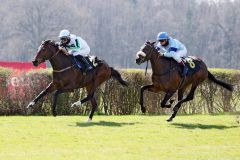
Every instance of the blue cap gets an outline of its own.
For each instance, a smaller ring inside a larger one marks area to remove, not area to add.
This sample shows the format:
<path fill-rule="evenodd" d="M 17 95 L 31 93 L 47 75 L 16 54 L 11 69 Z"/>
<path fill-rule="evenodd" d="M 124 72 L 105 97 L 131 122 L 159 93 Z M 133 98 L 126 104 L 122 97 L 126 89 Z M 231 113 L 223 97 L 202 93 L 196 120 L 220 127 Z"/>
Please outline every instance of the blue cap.
<path fill-rule="evenodd" d="M 169 36 L 167 32 L 160 32 L 159 34 L 158 32 L 157 38 L 158 42 L 160 40 L 164 40 L 169 39 Z"/>

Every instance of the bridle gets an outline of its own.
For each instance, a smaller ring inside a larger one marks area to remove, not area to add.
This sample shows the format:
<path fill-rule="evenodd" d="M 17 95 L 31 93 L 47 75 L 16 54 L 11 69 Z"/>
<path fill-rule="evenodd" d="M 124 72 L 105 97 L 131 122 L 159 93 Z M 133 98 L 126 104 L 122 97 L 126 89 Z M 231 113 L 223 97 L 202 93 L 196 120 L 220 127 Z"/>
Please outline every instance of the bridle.
<path fill-rule="evenodd" d="M 150 54 L 151 55 L 153 51 L 154 47 L 147 43 L 145 45 L 149 46 L 151 48 L 148 54 Z M 147 61 L 147 62 L 145 70 L 145 77 L 147 73 L 149 59 L 145 61 Z M 143 61 L 145 60 L 144 58 Z"/>
<path fill-rule="evenodd" d="M 72 68 L 74 65 L 70 65 L 72 66 L 69 66 L 65 68 L 58 70 L 54 70 L 52 71 L 58 73 L 63 72 L 67 70 Z M 58 55 L 58 52 L 59 54 L 61 50 L 60 49 L 56 49 L 58 50 L 48 59 L 49 61 L 53 59 L 54 57 Z M 52 48 L 46 47 L 46 50 L 44 54 L 45 56 L 47 52 L 49 49 L 52 53 L 53 51 L 50 49 Z M 44 61 L 46 60 L 45 58 Z"/>
<path fill-rule="evenodd" d="M 172 69 L 172 64 L 170 61 L 170 70 L 168 70 L 165 72 L 160 74 L 152 73 L 155 75 L 160 76 L 164 76 L 170 72 L 176 69 L 175 67 L 173 68 Z M 152 53 L 154 50 L 154 46 L 151 45 L 147 43 L 145 45 L 149 46 L 151 48 L 149 52 L 148 53 L 148 54 L 152 54 Z M 145 71 L 145 75 L 146 75 L 148 67 L 148 61 L 150 60 L 147 60 L 147 63 Z M 162 55 L 158 54 L 158 58 Z M 143 61 L 145 60 L 144 58 Z"/>

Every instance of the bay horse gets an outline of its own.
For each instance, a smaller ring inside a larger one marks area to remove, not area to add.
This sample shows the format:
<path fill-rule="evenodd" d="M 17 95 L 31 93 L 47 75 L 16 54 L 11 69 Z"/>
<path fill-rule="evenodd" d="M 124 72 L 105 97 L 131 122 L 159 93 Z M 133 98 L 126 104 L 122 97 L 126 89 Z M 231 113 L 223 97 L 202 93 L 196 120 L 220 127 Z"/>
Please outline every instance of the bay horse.
<path fill-rule="evenodd" d="M 173 112 L 171 116 L 167 121 L 169 122 L 173 120 L 182 104 L 183 103 L 188 101 L 193 100 L 195 91 L 199 84 L 208 78 L 208 79 L 225 88 L 230 91 L 233 91 L 233 87 L 232 85 L 217 79 L 209 72 L 206 65 L 202 60 L 192 56 L 191 62 L 194 68 L 195 65 L 199 67 L 199 70 L 192 74 L 185 77 L 181 77 L 180 73 L 182 69 L 176 61 L 171 58 L 167 58 L 160 55 L 154 46 L 155 42 L 151 42 L 147 41 L 141 48 L 139 52 L 137 52 L 136 59 L 136 63 L 139 65 L 149 60 L 151 64 L 152 68 L 152 84 L 143 86 L 141 87 L 140 96 L 140 100 L 141 110 L 144 114 L 146 112 L 146 108 L 144 106 L 143 98 L 143 94 L 145 90 L 157 93 L 158 92 L 162 91 L 165 93 L 165 97 L 161 102 L 161 108 L 170 108 L 173 102 L 174 101 L 170 99 L 177 90 L 178 94 L 178 101 L 173 108 Z M 192 85 L 189 94 L 183 99 L 183 95 L 188 86 Z"/>
<path fill-rule="evenodd" d="M 44 40 L 38 49 L 37 54 L 35 58 L 32 62 L 34 66 L 38 66 L 39 64 L 49 60 L 51 65 L 53 69 L 52 76 L 53 78 L 50 84 L 31 102 L 29 104 L 27 107 L 28 109 L 38 102 L 40 98 L 41 98 L 47 94 L 55 91 L 53 99 L 52 112 L 53 116 L 57 116 L 56 105 L 57 99 L 60 94 L 66 92 L 72 92 L 78 88 L 86 88 L 87 96 L 81 100 L 75 102 L 72 106 L 76 105 L 80 105 L 90 100 L 92 106 L 88 121 L 92 121 L 92 120 L 97 104 L 94 94 L 98 86 L 104 82 L 112 77 L 118 81 L 122 86 L 127 86 L 127 81 L 123 80 L 119 72 L 113 68 L 109 66 L 105 61 L 95 58 L 96 67 L 88 73 L 84 74 L 80 69 L 75 67 L 73 63 L 73 57 L 66 55 L 63 51 L 59 49 L 59 44 L 53 41 L 49 40 Z"/>

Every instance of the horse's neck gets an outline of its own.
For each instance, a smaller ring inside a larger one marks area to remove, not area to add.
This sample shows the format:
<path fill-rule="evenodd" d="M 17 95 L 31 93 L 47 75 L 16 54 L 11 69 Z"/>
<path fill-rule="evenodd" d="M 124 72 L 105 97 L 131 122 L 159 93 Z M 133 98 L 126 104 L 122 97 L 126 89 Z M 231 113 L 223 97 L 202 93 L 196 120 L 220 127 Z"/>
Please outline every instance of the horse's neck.
<path fill-rule="evenodd" d="M 167 59 L 163 57 L 153 56 L 150 61 L 151 63 L 153 75 L 155 72 L 156 74 L 163 73 L 169 70 L 170 70 L 170 60 Z"/>
<path fill-rule="evenodd" d="M 72 65 L 72 61 L 70 56 L 68 56 L 61 52 L 60 51 L 57 55 L 50 60 L 51 65 L 54 71 L 55 70 L 59 70 L 63 69 Z"/>

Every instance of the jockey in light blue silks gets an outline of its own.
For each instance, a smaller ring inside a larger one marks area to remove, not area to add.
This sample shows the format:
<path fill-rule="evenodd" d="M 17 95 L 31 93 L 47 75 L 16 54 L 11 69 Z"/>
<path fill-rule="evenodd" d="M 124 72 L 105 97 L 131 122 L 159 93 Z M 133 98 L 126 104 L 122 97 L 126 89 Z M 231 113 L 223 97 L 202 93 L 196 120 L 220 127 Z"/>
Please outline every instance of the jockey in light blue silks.
<path fill-rule="evenodd" d="M 182 57 L 186 57 L 187 53 L 187 50 L 185 46 L 180 42 L 176 39 L 173 39 L 173 38 L 169 36 L 167 32 L 160 32 L 157 36 L 157 41 L 159 41 L 159 42 L 156 46 L 156 48 L 161 55 L 165 57 L 170 57 L 177 61 L 183 68 L 182 72 L 182 76 L 185 76 L 187 72 L 188 68 L 185 65 L 182 59 Z"/>
<path fill-rule="evenodd" d="M 92 67 L 86 58 L 89 54 L 90 52 L 90 48 L 86 42 L 85 40 L 80 37 L 70 33 L 68 30 L 64 29 L 65 30 L 60 31 L 59 35 L 60 41 L 60 49 L 65 50 L 61 47 L 63 47 L 66 49 L 65 52 L 67 55 L 72 55 L 81 62 L 85 66 L 83 70 L 83 72 L 86 72 L 92 69 Z"/>

